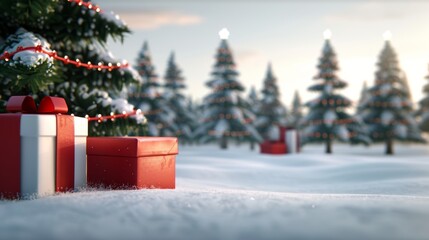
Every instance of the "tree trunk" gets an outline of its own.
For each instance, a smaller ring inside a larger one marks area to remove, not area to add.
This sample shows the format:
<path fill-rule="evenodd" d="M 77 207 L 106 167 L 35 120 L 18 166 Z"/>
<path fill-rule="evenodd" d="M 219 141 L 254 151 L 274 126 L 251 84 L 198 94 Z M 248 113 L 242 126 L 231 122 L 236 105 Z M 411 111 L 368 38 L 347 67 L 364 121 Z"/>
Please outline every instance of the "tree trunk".
<path fill-rule="evenodd" d="M 387 155 L 391 155 L 395 154 L 393 152 L 393 138 L 389 136 L 386 141 L 386 150 L 385 154 Z"/>
<path fill-rule="evenodd" d="M 224 135 L 223 135 L 220 141 L 220 148 L 223 149 L 227 149 L 228 147 L 227 137 Z"/>
<path fill-rule="evenodd" d="M 250 149 L 253 151 L 255 148 L 255 142 L 252 140 L 250 143 Z"/>
<path fill-rule="evenodd" d="M 331 139 L 327 139 L 326 146 L 326 152 L 324 153 L 331 154 L 332 152 L 332 143 Z"/>

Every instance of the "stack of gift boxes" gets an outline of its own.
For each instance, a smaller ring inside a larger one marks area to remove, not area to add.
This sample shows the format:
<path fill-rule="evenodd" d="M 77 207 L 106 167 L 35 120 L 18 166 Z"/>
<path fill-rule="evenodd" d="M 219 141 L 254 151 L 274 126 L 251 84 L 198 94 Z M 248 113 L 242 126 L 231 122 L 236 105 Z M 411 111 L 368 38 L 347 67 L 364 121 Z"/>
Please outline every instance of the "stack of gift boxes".
<path fill-rule="evenodd" d="M 9 99 L 6 109 L 10 113 L 0 114 L 0 198 L 15 199 L 51 195 L 57 192 L 66 192 L 73 191 L 86 186 L 101 186 L 115 188 L 164 188 L 175 189 L 175 158 L 178 153 L 178 143 L 177 138 L 162 137 L 88 137 L 88 121 L 84 118 L 67 115 L 68 109 L 64 99 L 56 97 L 46 97 L 41 100 L 38 109 L 31 96 L 14 96 Z"/>
<path fill-rule="evenodd" d="M 279 126 L 279 134 L 278 139 L 272 140 L 266 140 L 260 144 L 260 152 L 266 154 L 279 154 L 296 153 L 300 152 L 300 142 L 299 135 L 296 129 L 289 127 L 283 127 Z"/>

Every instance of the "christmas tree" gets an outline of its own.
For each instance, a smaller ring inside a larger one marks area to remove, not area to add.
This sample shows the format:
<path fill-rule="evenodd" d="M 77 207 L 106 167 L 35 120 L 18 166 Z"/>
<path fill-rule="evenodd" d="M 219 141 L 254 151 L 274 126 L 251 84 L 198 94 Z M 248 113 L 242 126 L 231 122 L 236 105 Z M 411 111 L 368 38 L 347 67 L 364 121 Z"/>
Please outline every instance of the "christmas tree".
<path fill-rule="evenodd" d="M 302 139 L 302 144 L 314 142 L 321 142 L 326 144 L 326 153 L 332 153 L 332 144 L 334 140 L 355 143 L 363 143 L 368 144 L 369 140 L 365 133 L 366 132 L 362 125 L 358 120 L 351 117 L 345 110 L 351 106 L 351 101 L 342 95 L 335 93 L 335 90 L 342 89 L 348 86 L 346 82 L 338 78 L 336 73 L 339 69 L 336 55 L 330 41 L 330 31 L 326 30 L 324 34 L 326 38 L 321 57 L 320 57 L 318 66 L 319 72 L 314 78 L 318 83 L 308 88 L 311 91 L 320 92 L 319 97 L 306 103 L 306 105 L 310 110 L 303 120 L 304 129 Z"/>
<path fill-rule="evenodd" d="M 365 81 L 364 81 L 360 95 L 360 96 L 356 110 L 356 115 L 358 115 L 358 116 L 362 113 L 363 107 L 366 104 L 370 97 L 368 90 L 367 82 Z"/>
<path fill-rule="evenodd" d="M 259 108 L 259 106 L 260 100 L 257 94 L 256 90 L 254 86 L 253 85 L 250 89 L 248 97 L 248 102 L 250 105 L 250 110 L 256 115 Z"/>
<path fill-rule="evenodd" d="M 204 99 L 203 107 L 204 113 L 202 121 L 199 127 L 194 131 L 194 136 L 202 142 L 209 142 L 218 141 L 222 149 L 228 148 L 228 140 L 234 140 L 238 142 L 247 141 L 260 141 L 262 140 L 258 132 L 252 125 L 253 115 L 249 108 L 249 104 L 241 97 L 241 93 L 245 90 L 244 86 L 238 81 L 238 73 L 236 69 L 232 54 L 230 50 L 226 39 L 228 34 L 227 30 L 223 29 L 220 33 L 222 38 L 221 43 L 216 55 L 216 61 L 212 75 L 213 78 L 205 84 L 212 90 Z"/>
<path fill-rule="evenodd" d="M 402 78 L 401 78 L 405 87 L 406 92 L 406 96 L 412 103 L 413 101 L 413 99 L 409 85 L 407 76 L 406 76 L 405 72 L 402 72 L 403 76 Z"/>
<path fill-rule="evenodd" d="M 294 99 L 293 97 L 291 116 L 292 118 L 291 123 L 290 125 L 295 128 L 297 129 L 301 126 L 299 126 L 301 120 L 303 116 L 302 109 L 302 105 L 300 96 L 298 91 L 296 90 L 294 94 Z"/>
<path fill-rule="evenodd" d="M 260 100 L 257 94 L 256 90 L 254 86 L 252 86 L 249 93 L 248 98 L 248 102 L 250 106 L 250 111 L 256 116 L 259 110 Z M 254 150 L 256 141 L 252 140 L 251 139 L 250 146 L 251 150 Z"/>
<path fill-rule="evenodd" d="M 417 115 L 420 116 L 419 126 L 420 128 L 423 132 L 429 132 L 429 83 L 426 83 L 423 88 L 423 92 L 425 95 L 419 102 L 419 108 L 417 112 Z M 427 78 L 425 79 L 429 80 L 429 75 L 425 77 Z"/>
<path fill-rule="evenodd" d="M 144 42 L 143 46 L 138 55 L 135 67 L 142 79 L 141 83 L 130 86 L 128 90 L 128 101 L 138 107 L 144 113 L 148 120 L 147 129 L 142 128 L 141 127 L 137 133 L 138 135 L 161 136 L 174 136 L 179 129 L 177 127 L 174 123 L 175 114 L 169 107 L 165 98 L 159 92 L 161 86 L 158 81 L 158 77 L 155 71 L 155 68 L 152 63 L 151 56 L 147 42 Z"/>
<path fill-rule="evenodd" d="M 4 0 L 0 6 L 0 19 L 3 23 L 0 27 L 0 52 L 3 53 L 0 63 L 1 89 L 0 94 L 0 111 L 4 111 L 5 103 L 11 95 L 32 95 L 36 100 L 47 95 L 57 96 L 65 98 L 69 108 L 69 112 L 79 116 L 109 115 L 115 113 L 130 112 L 134 108 L 124 99 L 120 98 L 121 90 L 128 84 L 140 81 L 138 74 L 126 64 L 114 58 L 105 46 L 109 37 L 115 40 L 122 40 L 125 34 L 130 32 L 126 25 L 116 16 L 112 13 L 102 11 L 99 7 L 86 1 L 26 0 Z M 137 118 L 119 119 L 100 123 L 104 120 L 90 122 L 89 129 L 89 135 L 124 135 L 136 127 L 136 120 L 139 124 L 144 120 L 141 116 Z"/>
<path fill-rule="evenodd" d="M 410 96 L 409 91 L 403 78 L 404 76 L 400 69 L 396 53 L 392 47 L 390 41 L 386 40 L 384 48 L 381 52 L 378 63 L 378 69 L 375 74 L 374 86 L 368 90 L 370 95 L 369 99 L 362 107 L 362 116 L 369 129 L 371 139 L 375 142 L 384 142 L 386 146 L 386 154 L 394 154 L 393 148 L 394 140 L 419 142 L 423 142 L 416 122 L 412 115 L 412 103 L 409 98 Z"/>
<path fill-rule="evenodd" d="M 278 132 L 278 126 L 286 126 L 287 122 L 287 110 L 283 105 L 280 100 L 280 93 L 277 84 L 277 79 L 273 73 L 271 64 L 268 64 L 268 66 L 266 74 L 261 92 L 262 97 L 261 98 L 256 120 L 255 125 L 260 133 L 262 134 L 263 138 L 267 140 L 278 139 L 278 137 L 272 137 L 273 133 Z"/>
<path fill-rule="evenodd" d="M 167 70 L 164 78 L 165 82 L 164 87 L 165 87 L 164 96 L 170 109 L 175 113 L 174 123 L 178 130 L 175 135 L 181 139 L 181 143 L 188 143 L 192 142 L 192 132 L 196 127 L 197 122 L 194 115 L 194 111 L 190 111 L 192 105 L 182 92 L 186 87 L 182 73 L 175 61 L 174 53 L 171 53 L 168 63 Z"/>

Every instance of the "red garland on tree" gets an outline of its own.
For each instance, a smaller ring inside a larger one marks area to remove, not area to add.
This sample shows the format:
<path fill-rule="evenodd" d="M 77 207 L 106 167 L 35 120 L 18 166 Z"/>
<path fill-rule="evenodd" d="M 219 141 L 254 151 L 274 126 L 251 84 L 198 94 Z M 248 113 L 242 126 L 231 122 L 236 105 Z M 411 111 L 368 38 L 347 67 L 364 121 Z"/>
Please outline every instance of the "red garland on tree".
<path fill-rule="evenodd" d="M 106 69 L 111 72 L 113 69 L 124 68 L 128 67 L 128 63 L 123 63 L 125 64 L 118 63 L 114 65 L 111 62 L 106 65 L 100 62 L 96 65 L 92 64 L 91 62 L 83 63 L 78 59 L 74 60 L 70 60 L 68 56 L 61 57 L 57 55 L 56 51 L 51 51 L 43 49 L 41 45 L 39 45 L 35 47 L 23 47 L 19 46 L 16 51 L 10 53 L 6 51 L 1 55 L 0 56 L 0 60 L 9 61 L 12 57 L 18 53 L 26 51 L 33 51 L 37 53 L 43 53 L 57 60 L 61 61 L 65 64 L 72 64 L 76 66 L 77 67 L 84 67 L 88 69 L 96 69 L 99 71 Z"/>

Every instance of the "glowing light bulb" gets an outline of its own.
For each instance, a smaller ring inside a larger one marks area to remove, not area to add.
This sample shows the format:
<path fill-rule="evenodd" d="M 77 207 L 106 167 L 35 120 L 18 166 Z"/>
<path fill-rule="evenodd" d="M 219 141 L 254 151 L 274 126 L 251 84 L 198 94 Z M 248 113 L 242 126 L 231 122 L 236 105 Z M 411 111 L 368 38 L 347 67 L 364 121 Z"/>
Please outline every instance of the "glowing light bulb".
<path fill-rule="evenodd" d="M 383 37 L 385 41 L 390 41 L 392 37 L 392 33 L 388 30 L 383 33 Z"/>
<path fill-rule="evenodd" d="M 332 33 L 330 29 L 326 29 L 323 33 L 324 38 L 327 40 L 331 39 L 332 35 Z"/>
<path fill-rule="evenodd" d="M 218 34 L 220 35 L 218 36 L 222 39 L 226 39 L 225 40 L 229 38 L 230 33 L 227 28 L 224 28 L 220 30 Z"/>

